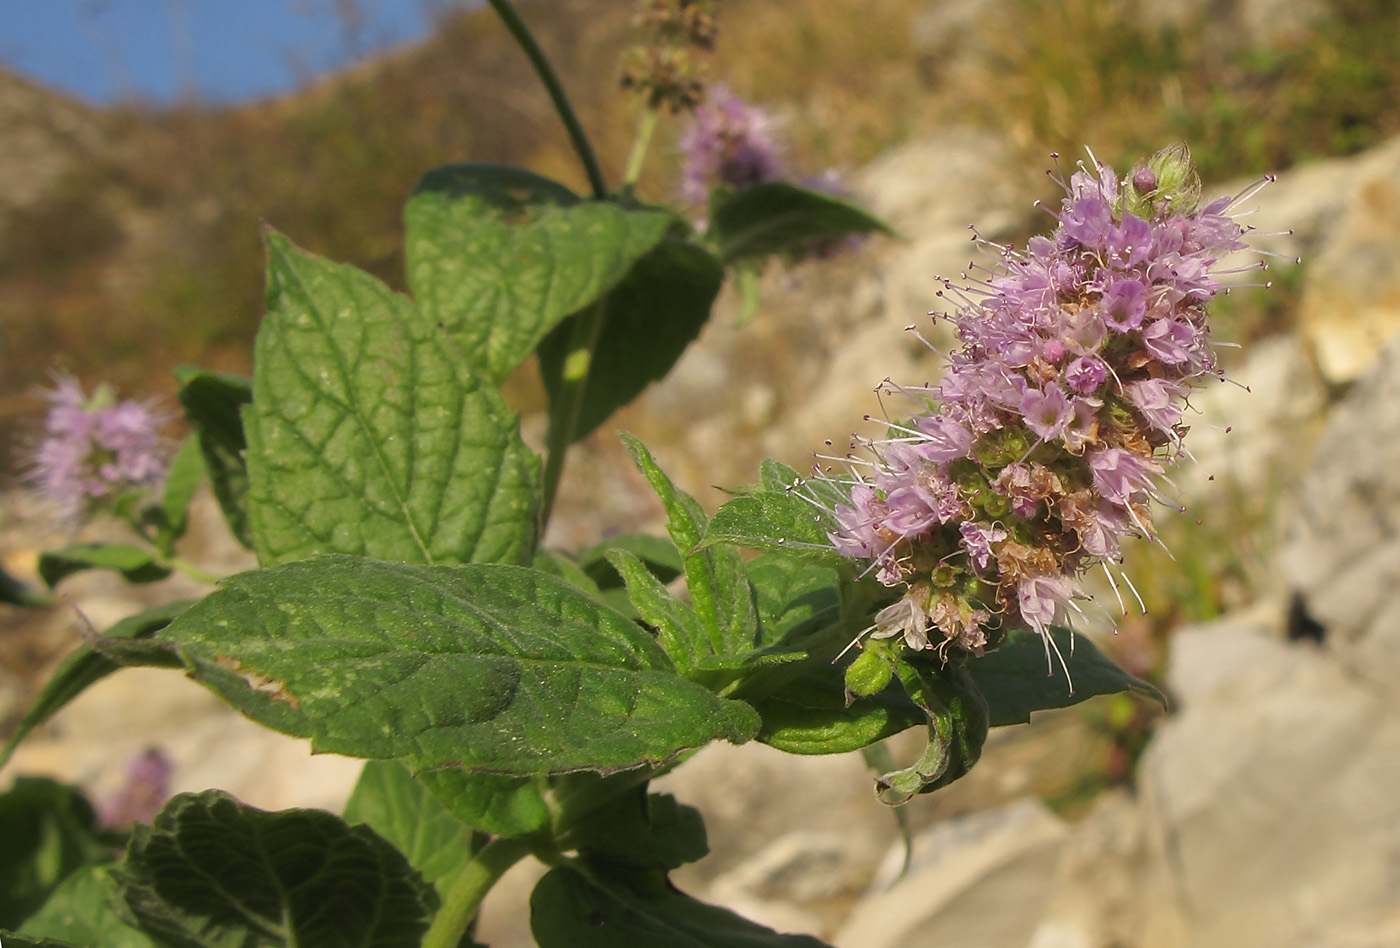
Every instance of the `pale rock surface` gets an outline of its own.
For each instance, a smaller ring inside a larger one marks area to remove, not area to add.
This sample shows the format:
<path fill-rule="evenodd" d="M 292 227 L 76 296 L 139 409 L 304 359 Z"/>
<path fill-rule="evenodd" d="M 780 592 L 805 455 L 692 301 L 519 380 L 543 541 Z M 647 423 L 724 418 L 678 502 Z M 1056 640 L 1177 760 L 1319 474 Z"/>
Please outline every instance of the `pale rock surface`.
<path fill-rule="evenodd" d="M 898 876 L 905 855 L 902 843 L 892 848 L 866 897 L 832 941 L 840 948 L 939 948 L 953 944 L 962 948 L 997 948 L 1026 945 L 1047 906 L 1049 882 L 1069 834 L 1068 826 L 1037 801 L 1023 800 L 1003 807 L 946 821 L 917 834 L 907 874 Z"/>
<path fill-rule="evenodd" d="M 1373 369 L 1336 408 L 1315 454 L 1313 465 L 1301 487 L 1281 564 L 1285 576 L 1300 594 L 1308 613 L 1325 627 L 1327 648 L 1339 655 L 1346 669 L 1393 697 L 1400 697 L 1400 554 L 1400 342 L 1388 346 Z"/>

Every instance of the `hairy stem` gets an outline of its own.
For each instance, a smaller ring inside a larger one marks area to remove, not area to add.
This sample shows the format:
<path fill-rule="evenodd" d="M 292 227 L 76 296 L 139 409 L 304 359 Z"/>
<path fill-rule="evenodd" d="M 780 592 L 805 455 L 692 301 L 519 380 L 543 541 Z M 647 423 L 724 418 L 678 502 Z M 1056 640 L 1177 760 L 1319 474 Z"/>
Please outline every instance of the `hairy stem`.
<path fill-rule="evenodd" d="M 532 850 L 528 839 L 523 837 L 501 837 L 487 844 L 464 869 L 453 883 L 422 942 L 422 948 L 457 948 L 478 911 L 485 895 L 507 870 Z"/>
<path fill-rule="evenodd" d="M 559 79 L 537 42 L 515 10 L 510 0 L 489 0 L 491 5 L 527 56 L 546 89 L 565 127 L 574 148 L 583 166 L 595 198 L 602 199 L 607 196 L 608 190 L 594 151 L 570 103 Z"/>

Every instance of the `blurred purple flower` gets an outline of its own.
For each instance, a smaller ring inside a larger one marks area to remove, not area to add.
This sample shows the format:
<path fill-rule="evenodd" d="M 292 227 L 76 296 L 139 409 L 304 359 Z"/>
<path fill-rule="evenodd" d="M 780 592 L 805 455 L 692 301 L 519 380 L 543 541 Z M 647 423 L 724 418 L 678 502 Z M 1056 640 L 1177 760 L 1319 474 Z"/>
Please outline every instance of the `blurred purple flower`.
<path fill-rule="evenodd" d="M 149 402 L 117 401 L 110 388 L 102 386 L 88 399 L 77 380 L 61 376 L 46 397 L 50 404 L 45 426 L 45 434 L 32 459 L 30 479 L 42 494 L 59 505 L 63 517 L 75 522 L 95 504 L 112 502 L 120 496 L 158 484 L 166 473 L 167 446 L 158 429 L 170 419 Z"/>
<path fill-rule="evenodd" d="M 150 823 L 160 811 L 170 796 L 169 780 L 173 770 L 173 764 L 159 748 L 151 747 L 128 761 L 125 783 L 117 793 L 101 804 L 98 816 L 100 825 L 109 828 L 123 828 L 137 822 Z"/>
<path fill-rule="evenodd" d="M 758 107 L 748 105 L 721 86 L 711 88 L 706 103 L 696 107 L 692 121 L 682 134 L 680 144 L 684 154 L 682 173 L 683 196 L 691 203 L 702 206 L 707 203 L 711 189 L 721 185 L 740 192 L 761 183 L 778 179 L 782 173 L 782 159 L 774 131 L 777 123 L 769 113 Z"/>

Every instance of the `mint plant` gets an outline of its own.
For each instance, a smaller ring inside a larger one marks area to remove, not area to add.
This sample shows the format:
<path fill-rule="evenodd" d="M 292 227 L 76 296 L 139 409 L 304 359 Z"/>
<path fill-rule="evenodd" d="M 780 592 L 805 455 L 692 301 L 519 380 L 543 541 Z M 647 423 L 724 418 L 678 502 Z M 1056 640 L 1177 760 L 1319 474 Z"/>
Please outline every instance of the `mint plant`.
<path fill-rule="evenodd" d="M 1023 722 L 1034 712 L 1120 691 L 1154 693 L 1064 626 L 1084 568 L 1118 562 L 1122 537 L 1148 535 L 1157 474 L 1181 451 L 1183 399 L 1215 370 L 1205 316 L 1219 256 L 1244 244 L 1226 201 L 1198 207 L 1199 185 L 1184 147 L 1163 151 L 1121 178 L 1101 163 L 1072 176 L 1054 234 L 1021 251 L 995 246 L 1004 273 L 950 292 L 961 348 L 937 386 L 899 390 L 910 410 L 856 453 L 822 463 L 811 477 L 769 460 L 752 486 L 708 516 L 634 437 L 621 437 L 667 514 L 667 536 L 622 535 L 573 552 L 541 546 L 569 449 L 671 368 L 705 323 L 726 276 L 885 227 L 849 201 L 778 179 L 739 140 L 753 115 L 728 101 L 702 118 L 688 141 L 712 160 L 704 229 L 633 191 L 659 111 L 694 109 L 703 99 L 689 56 L 714 41 L 711 4 L 690 0 L 648 3 L 653 43 L 628 60 L 643 118 L 622 187 L 610 189 L 557 79 L 508 0 L 491 0 L 549 88 L 593 188 L 587 196 L 520 168 L 461 163 L 427 173 L 405 208 L 408 296 L 267 232 L 267 310 L 256 340 L 252 379 L 182 368 L 179 401 L 194 434 L 172 457 L 161 498 L 141 494 L 164 459 L 126 469 L 99 421 L 68 442 L 61 469 L 104 471 L 97 453 L 115 454 L 124 489 L 67 491 L 127 517 L 145 545 L 72 547 L 46 554 L 40 570 L 50 585 L 78 569 L 109 568 L 138 583 L 191 567 L 174 553 L 194 490 L 206 477 L 234 535 L 258 555 L 259 568 L 223 579 L 200 601 L 158 607 L 106 629 L 60 667 L 0 756 L 94 681 L 128 666 L 182 671 L 258 723 L 367 763 L 345 813 L 257 811 L 218 791 L 179 795 L 129 832 L 106 827 L 75 790 L 24 778 L 0 800 L 0 835 L 13 844 L 0 875 L 0 927 L 6 945 L 465 946 L 483 896 L 512 864 L 531 856 L 550 867 L 531 897 L 532 930 L 540 946 L 819 946 L 813 937 L 779 934 L 676 891 L 666 873 L 707 853 L 702 814 L 647 784 L 711 741 L 760 741 L 793 754 L 852 753 L 914 726 L 927 730 L 925 752 L 875 780 L 878 798 L 893 806 L 956 781 L 976 764 L 989 728 Z M 533 353 L 550 401 L 545 456 L 527 447 L 498 386 Z M 83 408 L 70 386 L 55 408 Z M 701 148 L 708 127 L 725 138 Z"/>

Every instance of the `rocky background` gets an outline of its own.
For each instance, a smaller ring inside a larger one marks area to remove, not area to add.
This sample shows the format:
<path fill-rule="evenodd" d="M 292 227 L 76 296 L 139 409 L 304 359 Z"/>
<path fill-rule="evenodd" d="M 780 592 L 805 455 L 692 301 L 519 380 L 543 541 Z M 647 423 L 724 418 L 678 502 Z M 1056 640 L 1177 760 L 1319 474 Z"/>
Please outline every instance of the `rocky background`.
<path fill-rule="evenodd" d="M 1269 274 L 1240 273 L 1242 284 L 1273 278 L 1272 290 L 1242 287 L 1222 304 L 1216 337 L 1242 343 L 1225 354 L 1232 383 L 1202 391 L 1188 444 L 1199 463 L 1173 472 L 1188 511 L 1164 531 L 1176 562 L 1151 549 L 1131 550 L 1128 567 L 1150 604 L 1149 619 L 1104 614 L 1103 645 L 1170 694 L 1170 713 L 1103 700 L 996 732 L 971 776 L 901 810 L 915 838 L 907 871 L 896 817 L 873 799 L 870 773 L 858 756 L 794 759 L 759 746 L 710 746 L 662 783 L 705 814 L 713 853 L 675 876 L 680 887 L 781 929 L 816 933 L 841 948 L 1263 948 L 1395 948 L 1400 939 L 1400 593 L 1400 139 L 1381 136 L 1343 157 L 1292 156 L 1249 219 L 1277 257 Z M 1003 110 L 1000 123 L 949 115 L 933 130 L 912 126 L 860 161 L 850 180 L 857 197 L 900 233 L 823 265 L 766 273 L 760 317 L 741 326 L 731 300 L 670 377 L 609 426 L 638 432 L 678 480 L 712 506 L 722 498 L 712 485 L 745 482 L 765 455 L 803 467 L 827 437 L 841 443 L 865 412 L 878 410 L 871 390 L 884 377 L 920 382 L 937 369 L 924 347 L 900 330 L 938 306 L 936 274 L 958 274 L 973 258 L 967 224 L 993 240 L 1020 239 L 1045 223 L 1032 201 L 1056 196 L 1025 151 L 1046 141 L 1033 116 Z M 94 688 L 25 745 L 3 775 L 41 772 L 83 784 L 99 800 L 117 789 L 127 760 L 154 743 L 175 761 L 174 790 L 222 787 L 258 807 L 341 806 L 358 765 L 252 727 L 202 690 L 167 672 L 129 669 Z M 0 613 L 0 719 L 13 722 L 50 666 L 77 640 L 78 614 L 99 628 L 153 601 L 202 591 L 179 578 L 136 590 L 101 574 L 81 574 L 59 587 L 65 605 L 46 614 Z M 40 129 L 0 149 L 0 202 L 32 210 L 70 172 L 54 156 L 71 144 L 78 165 L 107 138 L 126 134 L 112 119 L 8 79 L 0 117 Z M 1020 6 L 1008 0 L 912 5 L 902 27 L 926 89 L 976 89 L 976 76 L 1023 40 L 988 41 Z M 574 547 L 609 529 L 657 526 L 661 514 L 611 436 L 598 435 L 574 456 L 550 543 Z M 1154 30 L 1186 29 L 1206 14 L 1222 22 L 1204 38 L 1280 58 L 1327 37 L 1327 16 L 1355 16 L 1356 4 L 1153 4 Z M 8 569 L 23 576 L 39 549 L 62 542 L 29 496 L 12 489 L 0 510 L 0 552 Z M 479 937 L 498 947 L 531 944 L 522 908 L 536 869 L 518 866 L 488 901 Z M 220 573 L 251 566 L 206 503 L 186 555 Z M 1252 180 L 1222 159 L 1208 191 L 1233 194 Z M 33 415 L 20 390 L 6 388 L 12 419 Z M 526 432 L 540 433 L 542 422 L 522 387 Z M 1221 135 L 1268 137 L 1237 122 Z M 1065 10 L 1113 10 L 1116 4 L 1066 4 Z"/>

